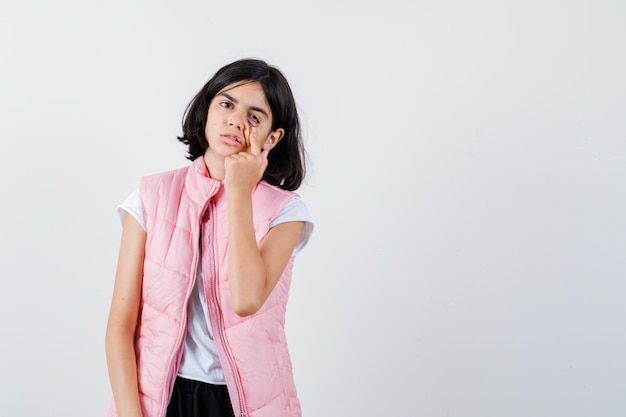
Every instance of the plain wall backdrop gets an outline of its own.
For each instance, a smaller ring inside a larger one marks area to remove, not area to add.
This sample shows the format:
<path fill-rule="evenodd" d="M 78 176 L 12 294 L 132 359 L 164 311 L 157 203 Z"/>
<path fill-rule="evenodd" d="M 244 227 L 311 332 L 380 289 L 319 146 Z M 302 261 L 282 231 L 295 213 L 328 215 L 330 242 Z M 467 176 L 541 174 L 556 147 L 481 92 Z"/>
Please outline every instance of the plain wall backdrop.
<path fill-rule="evenodd" d="M 115 208 L 137 185 L 140 176 L 186 165 L 185 147 L 176 140 L 186 104 L 219 67 L 241 57 L 259 57 L 281 68 L 292 85 L 301 114 L 311 165 L 307 183 L 300 190 L 317 224 L 312 241 L 296 261 L 287 328 L 304 416 L 540 417 L 626 415 L 626 107 L 626 3 L 620 0 L 464 1 L 276 1 L 268 2 L 23 0 L 0 5 L 0 378 L 0 416 L 101 416 L 110 396 L 104 351 L 104 337 L 121 229 Z"/>

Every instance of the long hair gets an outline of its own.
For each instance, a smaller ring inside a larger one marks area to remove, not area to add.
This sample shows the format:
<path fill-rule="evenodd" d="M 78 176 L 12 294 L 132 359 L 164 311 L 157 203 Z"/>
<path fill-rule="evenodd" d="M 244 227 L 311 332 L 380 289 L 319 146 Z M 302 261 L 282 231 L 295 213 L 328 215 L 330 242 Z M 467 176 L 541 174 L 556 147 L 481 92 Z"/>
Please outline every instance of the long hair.
<path fill-rule="evenodd" d="M 262 179 L 271 184 L 287 190 L 294 190 L 299 187 L 305 175 L 306 168 L 305 153 L 302 141 L 300 125 L 296 106 L 291 89 L 286 79 L 278 69 L 268 65 L 265 61 L 254 59 L 242 59 L 227 65 L 220 69 L 204 86 L 192 100 L 186 109 L 182 124 L 183 134 L 177 139 L 188 146 L 188 159 L 194 160 L 204 154 L 208 146 L 208 142 L 205 136 L 205 128 L 207 120 L 208 109 L 214 97 L 227 86 L 237 83 L 249 81 L 259 83 L 263 89 L 272 113 L 272 131 L 281 128 L 285 131 L 283 137 L 271 151 L 268 156 L 268 164 Z"/>

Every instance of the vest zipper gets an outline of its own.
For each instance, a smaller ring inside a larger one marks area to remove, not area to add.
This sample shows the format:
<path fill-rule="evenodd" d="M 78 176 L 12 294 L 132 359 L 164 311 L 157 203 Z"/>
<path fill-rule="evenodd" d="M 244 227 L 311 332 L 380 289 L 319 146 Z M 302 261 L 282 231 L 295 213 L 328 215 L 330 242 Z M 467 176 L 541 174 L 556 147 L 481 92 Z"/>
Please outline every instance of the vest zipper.
<path fill-rule="evenodd" d="M 221 342 L 229 366 L 232 379 L 235 385 L 237 398 L 232 400 L 236 400 L 239 405 L 239 417 L 247 417 L 246 407 L 241 379 L 230 347 L 225 334 L 224 319 L 221 310 L 219 298 L 219 273 L 216 262 L 217 257 L 217 248 L 215 236 L 216 224 L 215 212 L 216 213 L 215 205 L 211 204 L 209 208 L 210 211 L 209 216 L 211 223 L 211 243 L 213 243 L 210 257 L 209 258 L 213 274 L 212 275 L 210 285 L 206 286 L 210 289 L 210 297 L 207 304 L 209 305 L 214 317 L 217 322 L 217 326 L 212 326 L 215 335 L 219 335 L 214 339 Z"/>

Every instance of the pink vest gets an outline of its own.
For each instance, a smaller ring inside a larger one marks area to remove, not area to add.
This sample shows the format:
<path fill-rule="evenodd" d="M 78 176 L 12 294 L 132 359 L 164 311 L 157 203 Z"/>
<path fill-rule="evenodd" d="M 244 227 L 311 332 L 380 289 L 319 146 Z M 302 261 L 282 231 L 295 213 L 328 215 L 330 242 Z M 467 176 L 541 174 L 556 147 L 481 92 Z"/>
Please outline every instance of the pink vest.
<path fill-rule="evenodd" d="M 292 374 L 292 367 L 284 334 L 285 314 L 293 263 L 292 257 L 275 288 L 261 309 L 249 317 L 240 317 L 233 312 L 229 288 L 227 261 L 228 237 L 228 211 L 226 197 L 219 182 L 209 178 L 204 159 L 199 157 L 189 167 L 143 178 L 140 184 L 140 191 L 146 211 L 147 236 L 140 318 L 135 345 L 137 356 L 140 397 L 144 417 L 161 417 L 165 415 L 181 358 L 187 323 L 187 303 L 195 281 L 198 262 L 202 263 L 210 321 L 235 415 L 239 417 L 300 417 L 301 413 Z M 294 193 L 260 182 L 253 192 L 253 220 L 258 243 L 268 233 L 270 224 Z M 116 416 L 115 406 L 112 401 L 106 416 Z"/>

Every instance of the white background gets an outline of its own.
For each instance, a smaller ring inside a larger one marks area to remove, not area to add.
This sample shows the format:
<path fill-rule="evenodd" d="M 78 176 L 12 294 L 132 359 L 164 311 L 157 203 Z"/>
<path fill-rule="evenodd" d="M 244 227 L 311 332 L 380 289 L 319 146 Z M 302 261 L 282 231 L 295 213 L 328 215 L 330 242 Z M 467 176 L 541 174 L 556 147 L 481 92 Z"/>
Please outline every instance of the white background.
<path fill-rule="evenodd" d="M 300 108 L 311 165 L 308 182 L 300 189 L 317 224 L 313 239 L 297 261 L 288 317 L 288 333 L 304 416 L 452 416 L 626 416 L 626 254 L 626 4 L 622 0 L 568 1 L 340 1 L 205 2 L 199 1 L 25 1 L 0 5 L 0 246 L 0 416 L 97 416 L 103 413 L 110 394 L 104 352 L 104 336 L 121 228 L 114 208 L 136 187 L 140 176 L 186 165 L 184 146 L 176 141 L 185 105 L 218 68 L 240 57 L 260 57 L 280 67 L 290 81 Z"/>

